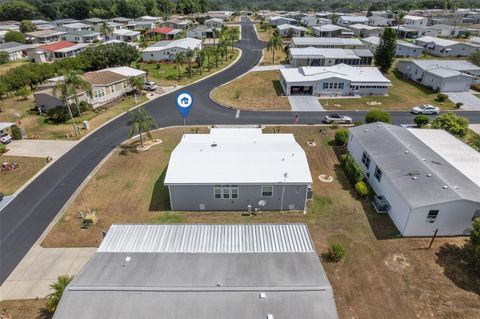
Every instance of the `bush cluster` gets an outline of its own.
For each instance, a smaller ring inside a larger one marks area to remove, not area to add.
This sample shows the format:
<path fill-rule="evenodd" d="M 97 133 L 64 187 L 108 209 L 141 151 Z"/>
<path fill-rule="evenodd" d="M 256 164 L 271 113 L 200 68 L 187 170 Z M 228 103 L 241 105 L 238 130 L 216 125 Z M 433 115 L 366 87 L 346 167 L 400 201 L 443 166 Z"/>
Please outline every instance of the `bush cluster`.
<path fill-rule="evenodd" d="M 343 128 L 336 131 L 335 136 L 335 141 L 336 145 L 341 146 L 345 145 L 347 143 L 349 135 L 349 133 L 348 129 L 344 128 Z"/>

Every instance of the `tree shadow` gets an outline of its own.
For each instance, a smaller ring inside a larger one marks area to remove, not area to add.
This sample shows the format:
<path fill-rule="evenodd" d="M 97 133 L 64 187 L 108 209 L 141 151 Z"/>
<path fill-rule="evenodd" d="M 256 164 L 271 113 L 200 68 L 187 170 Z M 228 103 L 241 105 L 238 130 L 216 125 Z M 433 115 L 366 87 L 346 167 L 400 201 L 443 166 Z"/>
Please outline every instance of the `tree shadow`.
<path fill-rule="evenodd" d="M 274 88 L 275 92 L 277 96 L 282 96 L 284 95 L 284 91 L 282 86 L 281 85 L 279 80 L 272 80 L 272 84 Z"/>
<path fill-rule="evenodd" d="M 169 191 L 168 187 L 164 185 L 164 182 L 168 166 L 167 165 L 155 183 L 149 207 L 149 211 L 167 211 L 171 210 L 170 203 L 170 198 Z"/>
<path fill-rule="evenodd" d="M 474 251 L 468 242 L 462 246 L 454 245 L 456 244 L 446 243 L 441 246 L 436 254 L 437 258 L 436 263 L 443 268 L 443 274 L 447 277 L 458 287 L 466 291 L 472 292 L 480 296 L 480 272 L 475 269 Z"/>

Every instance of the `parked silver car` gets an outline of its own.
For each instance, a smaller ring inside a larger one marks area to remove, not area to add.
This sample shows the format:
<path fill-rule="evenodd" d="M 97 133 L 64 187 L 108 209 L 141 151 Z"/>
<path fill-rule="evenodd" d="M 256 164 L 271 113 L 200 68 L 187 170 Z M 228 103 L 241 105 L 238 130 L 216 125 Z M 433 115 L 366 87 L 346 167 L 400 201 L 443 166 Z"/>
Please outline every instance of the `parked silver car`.
<path fill-rule="evenodd" d="M 350 124 L 352 123 L 352 119 L 351 117 L 337 114 L 329 114 L 324 117 L 324 121 L 329 124 L 334 124 L 332 123 L 341 124 Z"/>
<path fill-rule="evenodd" d="M 4 133 L 0 135 L 0 142 L 4 144 L 7 144 L 11 142 L 12 138 L 9 134 L 5 133 Z"/>
<path fill-rule="evenodd" d="M 439 107 L 427 104 L 425 104 L 423 105 L 417 106 L 412 108 L 411 112 L 414 114 L 437 115 L 440 111 Z"/>

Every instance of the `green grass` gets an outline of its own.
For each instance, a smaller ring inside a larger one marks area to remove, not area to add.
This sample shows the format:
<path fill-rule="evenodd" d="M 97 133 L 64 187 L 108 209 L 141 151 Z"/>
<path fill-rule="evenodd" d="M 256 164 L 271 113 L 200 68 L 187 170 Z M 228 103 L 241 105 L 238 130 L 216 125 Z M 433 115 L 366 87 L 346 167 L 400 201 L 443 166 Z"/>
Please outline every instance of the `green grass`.
<path fill-rule="evenodd" d="M 392 82 L 392 86 L 388 89 L 388 96 L 369 96 L 360 98 L 340 99 L 321 99 L 320 102 L 326 109 L 335 110 L 366 110 L 374 108 L 389 110 L 410 110 L 412 107 L 423 104 L 431 104 L 439 106 L 443 110 L 449 110 L 454 109 L 455 105 L 450 100 L 440 103 L 436 101 L 438 93 L 433 91 L 418 83 L 403 79 L 402 74 L 397 71 L 391 71 L 386 76 Z M 372 105 L 371 102 L 379 102 L 379 105 Z"/>
<path fill-rule="evenodd" d="M 152 219 L 152 223 L 157 223 L 161 224 L 165 223 L 169 224 L 174 223 L 185 223 L 186 220 L 185 217 L 178 213 L 164 212 L 166 213 L 161 213 L 156 216 Z"/>
<path fill-rule="evenodd" d="M 227 61 L 220 61 L 219 57 L 218 67 L 215 67 L 215 60 L 212 56 L 209 63 L 213 64 L 209 72 L 207 61 L 205 60 L 201 75 L 197 68 L 197 63 L 192 63 L 193 71 L 193 77 L 189 79 L 188 68 L 186 64 L 180 67 L 180 75 L 175 63 L 138 63 L 137 66 L 141 69 L 147 71 L 149 80 L 154 81 L 160 86 L 187 85 L 195 81 L 222 69 L 230 65 L 239 55 L 239 50 L 235 49 L 232 54 L 231 48 L 229 48 L 229 52 L 227 56 Z"/>

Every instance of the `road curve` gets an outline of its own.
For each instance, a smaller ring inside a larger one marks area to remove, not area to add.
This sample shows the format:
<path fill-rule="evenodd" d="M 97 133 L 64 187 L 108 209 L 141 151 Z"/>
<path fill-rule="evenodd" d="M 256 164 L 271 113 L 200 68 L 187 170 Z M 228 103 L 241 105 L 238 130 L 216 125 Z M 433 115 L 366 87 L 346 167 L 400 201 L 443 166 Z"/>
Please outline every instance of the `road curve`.
<path fill-rule="evenodd" d="M 67 201 L 88 175 L 109 152 L 127 138 L 129 114 L 125 114 L 94 132 L 49 167 L 29 185 L 6 207 L 0 213 L 0 285 L 4 282 Z M 209 92 L 222 84 L 232 80 L 254 67 L 260 60 L 264 43 L 258 40 L 252 23 L 247 18 L 242 18 L 242 39 L 236 46 L 244 51 L 239 60 L 230 68 L 207 79 L 189 86 L 186 90 L 195 97 L 195 104 L 188 118 L 188 124 L 292 124 L 294 119 L 294 112 L 266 112 L 242 111 L 239 118 L 234 117 L 237 111 L 220 106 L 209 98 Z M 184 123 L 175 106 L 175 92 L 146 103 L 143 107 L 154 116 L 159 127 L 166 127 Z M 304 124 L 320 123 L 324 115 L 324 112 L 301 112 L 299 116 L 299 123 Z M 395 123 L 411 123 L 413 116 L 406 112 L 391 112 Z M 462 115 L 469 117 L 471 122 L 480 123 L 480 112 L 462 112 Z M 352 116 L 354 120 L 362 120 L 366 112 L 353 112 L 342 112 L 344 114 Z"/>

